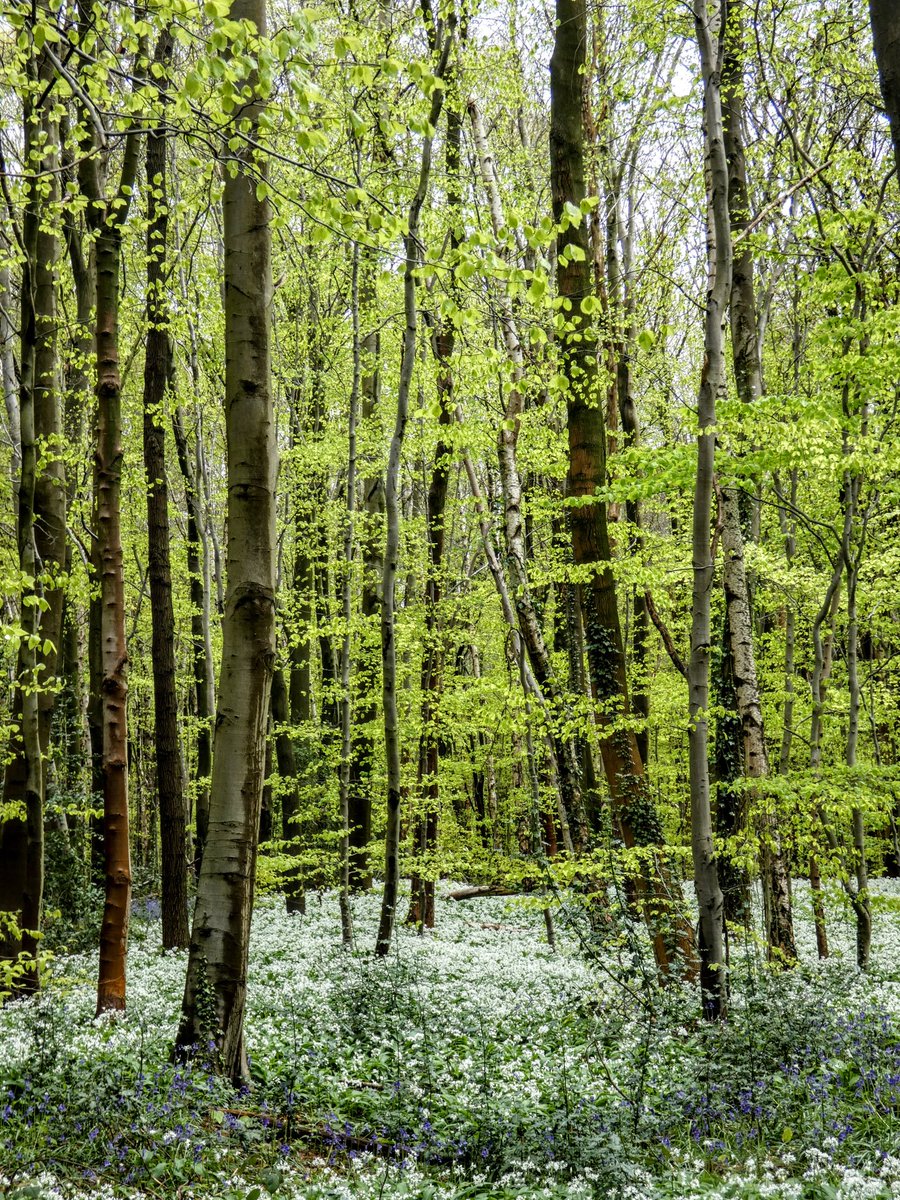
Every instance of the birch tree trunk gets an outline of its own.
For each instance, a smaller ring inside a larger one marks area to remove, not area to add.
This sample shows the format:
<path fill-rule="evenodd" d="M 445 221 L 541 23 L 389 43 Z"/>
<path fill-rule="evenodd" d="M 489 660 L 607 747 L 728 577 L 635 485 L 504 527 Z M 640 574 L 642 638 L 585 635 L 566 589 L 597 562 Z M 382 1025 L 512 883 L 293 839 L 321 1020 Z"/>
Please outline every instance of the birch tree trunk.
<path fill-rule="evenodd" d="M 274 663 L 275 537 L 275 483 L 277 463 L 270 357 L 271 274 L 269 204 L 257 195 L 257 180 L 266 173 L 264 159 L 249 166 L 249 151 L 239 153 L 236 173 L 226 172 L 223 203 L 224 234 L 227 485 L 227 586 L 222 627 L 223 646 L 214 740 L 209 827 L 198 886 L 182 1012 L 175 1048 L 184 1051 L 211 1038 L 217 1047 L 221 1071 L 237 1082 L 248 1074 L 243 1028 L 250 923 L 252 912 L 271 678 Z M 260 38 L 266 35 L 266 0 L 232 0 L 230 19 L 251 22 Z M 254 97 L 242 110 L 253 134 L 258 127 L 263 103 Z M 205 996 L 213 998 L 214 1028 L 205 1028 Z"/>

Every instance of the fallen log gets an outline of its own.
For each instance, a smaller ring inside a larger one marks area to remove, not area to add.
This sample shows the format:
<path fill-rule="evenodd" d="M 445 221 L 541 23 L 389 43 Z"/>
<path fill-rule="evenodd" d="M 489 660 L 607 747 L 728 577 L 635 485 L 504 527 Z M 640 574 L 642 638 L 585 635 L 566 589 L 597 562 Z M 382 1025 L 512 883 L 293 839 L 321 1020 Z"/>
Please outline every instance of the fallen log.
<path fill-rule="evenodd" d="M 450 893 L 449 898 L 455 901 L 461 901 L 486 896 L 512 896 L 522 894 L 521 890 L 507 888 L 500 885 L 477 885 L 462 888 Z"/>

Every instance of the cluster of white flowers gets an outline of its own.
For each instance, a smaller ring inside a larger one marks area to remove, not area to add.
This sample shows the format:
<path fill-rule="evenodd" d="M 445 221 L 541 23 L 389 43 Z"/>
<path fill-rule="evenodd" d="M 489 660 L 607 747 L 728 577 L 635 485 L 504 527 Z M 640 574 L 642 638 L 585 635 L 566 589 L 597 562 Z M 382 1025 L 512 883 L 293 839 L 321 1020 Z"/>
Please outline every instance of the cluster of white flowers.
<path fill-rule="evenodd" d="M 371 1098 L 372 1111 L 396 1088 L 427 1128 L 438 1112 L 471 1115 L 481 1105 L 508 1114 L 511 1128 L 565 1086 L 573 1105 L 621 1105 L 624 1078 L 642 1055 L 648 1073 L 678 1083 L 685 1039 L 692 1035 L 680 1015 L 652 1037 L 633 1016 L 640 1006 L 616 983 L 619 950 L 610 950 L 608 963 L 586 956 L 576 938 L 560 929 L 555 952 L 547 946 L 541 914 L 495 897 L 455 905 L 441 889 L 437 927 L 427 938 L 400 926 L 392 954 L 383 961 L 373 958 L 379 896 L 353 898 L 356 953 L 342 949 L 335 896 L 310 896 L 306 915 L 288 915 L 275 897 L 262 900 L 253 919 L 245 1032 L 255 1074 L 267 1079 L 289 1077 L 296 1082 L 300 1109 L 325 1113 L 336 1097 Z M 65 1053 L 75 1058 L 139 1058 L 151 1068 L 165 1062 L 177 1027 L 186 955 L 158 950 L 154 928 L 138 926 L 128 960 L 128 1011 L 114 1020 L 94 1018 L 96 953 L 59 959 L 48 998 L 0 1009 L 0 1074 L 26 1070 L 35 1050 L 34 1022 L 38 1013 L 63 1013 Z M 667 1152 L 668 1174 L 652 1175 L 639 1163 L 626 1163 L 623 1198 L 738 1196 L 796 1197 L 820 1177 L 845 1200 L 900 1194 L 900 1159 L 888 1156 L 865 1172 L 839 1165 L 826 1138 L 819 1149 L 726 1165 L 723 1159 L 721 1194 L 701 1175 L 716 1143 L 710 1138 L 705 1158 L 673 1145 Z M 854 968 L 855 932 L 852 917 L 838 901 L 829 905 L 832 960 L 817 962 L 808 890 L 795 886 L 798 947 L 804 967 L 794 978 L 798 1001 L 818 1010 L 828 1005 L 832 982 L 841 978 L 840 1005 L 871 1006 L 900 1017 L 900 929 L 892 911 L 876 911 L 871 971 L 860 977 Z M 418 1164 L 413 1143 L 402 1166 L 360 1153 L 342 1164 L 285 1158 L 282 1194 L 304 1200 L 368 1200 L 402 1194 L 452 1200 L 462 1184 L 471 1189 L 479 1180 L 471 1165 L 442 1172 Z M 564 1175 L 565 1152 L 535 1162 L 526 1151 L 491 1184 L 504 1193 L 582 1200 L 605 1194 L 604 1176 L 590 1167 Z M 572 1012 L 622 1015 L 615 1040 L 571 1045 L 562 1017 Z M 668 1002 L 691 1014 L 697 1005 L 693 990 L 674 986 Z M 56 1180 L 46 1175 L 32 1182 L 48 1197 L 62 1194 Z M 877 880 L 871 887 L 876 898 L 897 895 L 898 884 Z M 226 1196 L 245 1197 L 253 1183 L 232 1178 Z M 186 1185 L 183 1197 L 219 1195 Z M 105 1198 L 112 1190 L 92 1185 L 90 1195 Z M 761 951 L 750 947 L 762 971 Z"/>

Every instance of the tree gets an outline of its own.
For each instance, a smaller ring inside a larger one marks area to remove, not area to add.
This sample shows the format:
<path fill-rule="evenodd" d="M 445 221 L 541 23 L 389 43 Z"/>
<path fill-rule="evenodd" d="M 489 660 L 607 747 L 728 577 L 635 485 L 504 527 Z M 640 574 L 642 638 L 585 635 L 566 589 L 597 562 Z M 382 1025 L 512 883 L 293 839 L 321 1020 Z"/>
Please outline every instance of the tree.
<path fill-rule="evenodd" d="M 709 9 L 695 9 L 696 34 L 699 47 L 704 94 L 703 111 L 706 152 L 708 278 L 704 330 L 704 362 L 698 399 L 697 461 L 692 534 L 693 582 L 690 672 L 690 730 L 691 839 L 699 920 L 700 979 L 704 1013 L 713 1019 L 724 1015 L 727 993 L 724 946 L 723 900 L 718 880 L 711 817 L 708 750 L 710 607 L 713 567 L 710 538 L 715 442 L 716 400 L 725 389 L 724 326 L 731 283 L 732 248 L 728 209 L 728 172 L 722 125 L 721 78 L 726 22 L 726 5 L 717 3 Z"/>
<path fill-rule="evenodd" d="M 400 803 L 400 752 L 397 695 L 395 628 L 395 593 L 400 541 L 399 478 L 401 455 L 408 417 L 409 393 L 416 356 L 418 329 L 416 289 L 416 274 L 419 263 L 419 223 L 430 180 L 434 132 L 443 106 L 444 88 L 438 85 L 434 90 L 428 115 L 428 130 L 423 139 L 417 186 L 409 207 L 404 242 L 404 311 L 405 323 L 395 421 L 385 481 L 386 521 L 386 541 L 383 571 L 381 629 L 383 668 L 382 694 L 387 773 L 387 824 L 385 836 L 385 879 L 375 953 L 383 957 L 389 952 L 396 913 L 399 884 Z M 439 46 L 436 76 L 442 82 L 455 38 L 455 18 L 451 18 Z"/>
<path fill-rule="evenodd" d="M 147 237 L 147 341 L 145 350 L 143 444 L 147 481 L 148 561 L 152 619 L 152 647 L 156 749 L 156 771 L 162 843 L 162 905 L 163 945 L 168 948 L 188 946 L 189 934 L 187 919 L 187 844 L 185 791 L 178 731 L 174 619 L 169 544 L 170 540 L 165 452 L 165 412 L 172 367 L 165 297 L 167 274 L 168 198 L 166 193 L 167 155 L 165 132 L 159 128 L 148 131 L 146 161 L 148 226 Z M 173 41 L 170 31 L 161 32 L 153 59 L 165 72 L 171 62 Z"/>
<path fill-rule="evenodd" d="M 209 823 L 194 910 L 186 984 L 176 1045 L 181 1052 L 213 1039 L 223 1073 L 238 1081 L 249 1074 L 243 1032 L 249 931 L 253 902 L 260 812 L 265 771 L 265 746 L 275 646 L 275 481 L 277 461 L 271 381 L 270 330 L 272 292 L 270 214 L 264 190 L 266 159 L 255 160 L 253 145 L 264 109 L 264 94 L 254 70 L 246 76 L 247 99 L 239 115 L 240 146 L 226 168 L 223 203 L 225 308 L 225 413 L 228 491 L 227 588 L 222 627 L 223 644 L 214 738 Z M 242 23 L 242 45 L 251 55 L 266 36 L 265 0 L 233 0 L 229 19 Z M 205 994 L 213 997 L 215 1027 L 205 1028 Z"/>
<path fill-rule="evenodd" d="M 15 488 L 17 547 L 22 583 L 15 708 L 20 731 L 14 742 L 3 780 L 3 819 L 0 825 L 0 912 L 7 914 L 0 928 L 0 955 L 15 961 L 21 951 L 26 957 L 26 968 L 15 984 L 24 993 L 38 989 L 37 953 L 42 921 L 46 768 L 61 630 L 63 594 L 58 576 L 65 563 L 65 474 L 56 443 L 61 437 L 56 293 L 59 143 L 54 67 L 46 50 L 31 56 L 26 64 L 22 119 L 25 189 L 19 243 L 23 261 L 20 294 L 20 359 L 18 404 L 14 411 L 19 434 L 15 443 L 20 473 Z M 42 7 L 34 13 L 32 32 L 48 18 Z"/>

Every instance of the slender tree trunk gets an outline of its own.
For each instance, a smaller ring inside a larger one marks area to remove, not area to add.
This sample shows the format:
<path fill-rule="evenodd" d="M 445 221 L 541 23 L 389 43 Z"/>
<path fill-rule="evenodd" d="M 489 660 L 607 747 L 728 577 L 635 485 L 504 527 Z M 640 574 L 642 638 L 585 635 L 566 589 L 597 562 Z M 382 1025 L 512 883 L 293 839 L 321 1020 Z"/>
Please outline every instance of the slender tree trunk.
<path fill-rule="evenodd" d="M 101 928 L 97 1012 L 125 1008 L 127 939 L 131 892 L 128 790 L 127 679 L 128 659 L 125 628 L 125 601 L 120 502 L 122 465 L 122 391 L 119 355 L 120 263 L 123 228 L 136 182 L 139 157 L 139 132 L 134 124 L 127 130 L 118 184 L 111 197 L 106 194 L 102 168 L 108 149 L 98 150 L 93 133 L 84 147 L 78 169 L 79 185 L 87 203 L 86 217 L 95 241 L 95 335 L 97 404 L 94 475 L 94 505 L 95 517 L 94 568 L 99 580 L 98 656 L 95 661 L 100 694 L 96 707 L 102 744 L 102 758 L 105 901 Z M 81 27 L 90 26 L 93 17 L 83 1 L 78 7 Z M 86 115 L 86 127 L 93 128 L 92 120 Z"/>
<path fill-rule="evenodd" d="M 195 875 L 199 875 L 208 828 L 209 814 L 209 784 L 212 768 L 212 740 L 211 721 L 215 708 L 214 673 L 210 623 L 210 587 L 209 554 L 198 487 L 197 470 L 192 462 L 181 408 L 176 406 L 172 421 L 178 459 L 184 483 L 187 509 L 187 565 L 189 581 L 192 674 L 197 725 L 195 797 L 195 844 L 193 866 Z"/>
<path fill-rule="evenodd" d="M 872 932 L 871 902 L 869 897 L 864 816 L 860 807 L 854 803 L 851 809 L 851 823 L 854 863 L 855 884 L 850 890 L 850 897 L 856 920 L 857 946 L 857 964 L 860 970 L 867 970 L 869 963 Z M 848 619 L 846 652 L 849 699 L 848 728 L 844 763 L 852 770 L 856 765 L 859 728 L 860 690 L 858 667 L 858 631 L 857 594 L 859 561 L 855 559 L 847 564 L 847 597 Z M 847 484 L 856 493 L 858 489 L 858 479 L 848 479 Z"/>
<path fill-rule="evenodd" d="M 271 709 L 277 769 L 281 782 L 282 839 L 288 854 L 296 860 L 287 870 L 284 886 L 287 911 L 305 913 L 305 896 L 301 856 L 303 851 L 299 841 L 297 824 L 300 812 L 300 804 L 297 791 L 298 775 L 294 745 L 289 728 L 288 693 L 283 671 L 277 666 L 272 678 Z"/>
<path fill-rule="evenodd" d="M 104 807 L 104 860 L 106 897 L 101 934 L 100 977 L 98 987 L 98 1011 L 125 1008 L 125 965 L 131 889 L 131 870 L 128 816 L 128 743 L 126 721 L 128 655 L 126 646 L 123 554 L 121 541 L 120 504 L 122 455 L 121 436 L 121 387 L 118 353 L 119 263 L 122 236 L 119 227 L 102 227 L 96 242 L 97 276 L 96 335 L 98 365 L 98 396 L 95 479 L 96 492 L 97 568 L 100 579 L 101 730 Z"/>
<path fill-rule="evenodd" d="M 165 454 L 165 408 L 171 368 L 171 353 L 165 295 L 167 270 L 168 202 L 166 187 L 166 138 L 163 129 L 150 129 L 147 136 L 146 172 L 147 182 L 147 334 L 144 377 L 143 449 L 147 486 L 148 562 L 152 623 L 152 649 L 157 792 L 160 812 L 162 887 L 162 939 L 164 948 L 187 947 L 189 940 L 187 908 L 187 839 L 184 779 L 179 741 L 175 656 L 175 629 L 169 544 L 170 539 Z M 154 58 L 165 70 L 171 60 L 173 41 L 169 31 L 160 34 Z"/>
<path fill-rule="evenodd" d="M 396 689 L 395 590 L 399 553 L 400 529 L 399 489 L 401 456 L 408 415 L 409 391 L 417 350 L 417 315 L 415 274 L 419 263 L 419 219 L 427 194 L 431 168 L 433 132 L 428 132 L 423 139 L 421 164 L 416 191 L 410 206 L 405 237 L 404 294 L 405 328 L 402 353 L 395 425 L 390 447 L 385 483 L 386 513 L 386 542 L 382 588 L 382 608 L 381 627 L 383 670 L 382 692 L 387 772 L 387 822 L 385 838 L 385 880 L 375 954 L 383 957 L 389 952 L 395 920 L 399 885 L 400 814 L 401 786 L 399 724 Z M 430 131 L 436 128 L 443 102 L 444 90 L 442 86 L 434 91 L 429 118 Z M 437 77 L 443 78 L 454 39 L 452 26 L 445 36 Z"/>
<path fill-rule="evenodd" d="M 372 727 L 377 717 L 376 695 L 379 689 L 380 656 L 372 643 L 369 630 L 373 630 L 380 607 L 379 591 L 383 572 L 383 532 L 381 528 L 385 509 L 384 481 L 380 471 L 369 466 L 363 468 L 360 537 L 362 557 L 362 577 L 360 607 L 362 626 L 357 654 L 358 681 L 349 787 L 350 829 L 350 885 L 356 891 L 368 891 L 373 885 L 367 850 L 372 839 L 372 804 L 374 749 Z M 380 335 L 376 323 L 364 335 L 361 342 L 361 416 L 364 435 L 377 424 L 380 393 Z M 368 324 L 377 321 L 375 261 L 365 252 L 361 262 L 360 295 L 360 314 Z"/>
<path fill-rule="evenodd" d="M 339 770 L 339 784 L 341 819 L 339 881 L 339 896 L 343 945 L 353 945 L 353 928 L 350 901 L 350 780 L 352 756 L 352 699 L 351 686 L 353 561 L 355 550 L 355 531 L 357 460 L 357 422 L 361 369 L 361 347 L 359 327 L 359 247 L 355 243 L 352 250 L 351 285 L 351 305 L 353 336 L 353 377 L 349 400 L 345 530 L 344 535 L 344 576 L 342 582 L 342 599 L 343 630 L 340 661 L 340 710 L 341 748 Z"/>
<path fill-rule="evenodd" d="M 512 378 L 506 399 L 506 407 L 497 438 L 498 462 L 504 508 L 504 541 L 512 602 L 532 673 L 553 717 L 548 726 L 556 759 L 561 802 L 576 850 L 586 849 L 589 837 L 580 777 L 580 766 L 575 739 L 561 726 L 568 715 L 565 700 L 557 679 L 543 634 L 528 574 L 528 557 L 522 511 L 522 483 L 518 463 L 517 447 L 524 402 L 524 358 L 515 312 L 508 296 L 502 291 L 495 296 L 504 344 L 512 369 Z M 474 99 L 469 99 L 468 108 L 483 185 L 487 196 L 493 232 L 496 238 L 505 225 L 499 187 L 480 112 Z"/>
<path fill-rule="evenodd" d="M 181 1022 L 175 1045 L 182 1051 L 212 1039 L 218 1049 L 220 1069 L 235 1082 L 249 1075 L 243 1032 L 250 922 L 252 911 L 271 678 L 274 663 L 275 537 L 275 485 L 277 460 L 270 360 L 271 274 L 269 204 L 258 193 L 258 179 L 265 163 L 256 161 L 252 170 L 239 160 L 236 174 L 226 173 L 223 203 L 225 258 L 226 437 L 227 451 L 227 588 L 223 626 L 223 649 L 215 729 L 209 827 L 198 886 Z M 230 19 L 250 22 L 262 38 L 266 35 L 265 0 L 232 0 Z M 243 109 L 244 119 L 254 131 L 261 116 L 263 102 L 253 99 Z M 213 1028 L 205 1027 L 209 1007 L 203 997 L 212 998 Z"/>
<path fill-rule="evenodd" d="M 723 140 L 728 166 L 728 209 L 732 243 L 738 249 L 733 253 L 729 310 L 733 364 L 738 399 L 750 406 L 763 395 L 754 280 L 754 254 L 746 233 L 750 221 L 749 200 L 742 132 L 744 117 L 743 42 L 743 5 L 732 0 L 727 10 L 722 78 Z M 723 489 L 723 581 L 738 708 L 743 730 L 744 771 L 749 779 L 766 779 L 768 766 L 757 677 L 750 595 L 750 583 L 745 566 L 742 502 L 750 498 L 733 486 Z M 762 883 L 767 921 L 766 936 L 770 954 L 790 963 L 796 957 L 791 910 L 789 870 L 782 846 L 776 817 L 767 815 L 760 823 Z"/>
<path fill-rule="evenodd" d="M 439 430 L 426 501 L 426 532 L 428 559 L 424 591 L 425 635 L 421 680 L 421 726 L 419 756 L 419 782 L 423 804 L 419 835 L 423 860 L 420 867 L 421 895 L 412 894 L 409 920 L 433 929 L 435 917 L 435 886 L 433 857 L 437 849 L 440 751 L 439 717 L 440 697 L 443 684 L 444 649 L 440 615 L 440 605 L 444 564 L 444 517 L 453 451 L 447 436 L 447 427 L 452 424 L 455 408 L 452 361 L 455 343 L 453 324 L 438 317 L 434 323 L 431 339 L 432 350 L 437 366 L 437 391 L 439 407 Z M 463 113 L 458 94 L 455 63 L 448 70 L 447 128 L 445 158 L 451 254 L 459 247 L 461 215 L 460 166 Z"/>
<path fill-rule="evenodd" d="M 743 773 L 750 780 L 766 780 L 769 770 L 755 658 L 752 623 L 748 595 L 737 489 L 729 488 L 723 492 L 722 548 L 724 560 L 723 579 L 738 712 L 741 720 L 743 749 Z M 780 961 L 790 963 L 796 958 L 788 871 L 776 819 L 766 816 L 761 821 L 761 864 L 767 921 L 766 936 L 770 954 L 777 955 Z"/>
<path fill-rule="evenodd" d="M 16 337 L 16 330 L 11 315 L 14 303 L 9 268 L 5 262 L 0 268 L 0 378 L 3 387 L 5 419 L 3 430 L 10 452 L 10 482 L 14 502 L 18 503 L 18 493 L 21 471 L 21 422 L 19 404 L 19 390 L 17 382 L 14 345 Z M 11 248 L 5 235 L 0 234 L 0 250 L 5 258 L 11 255 Z"/>
<path fill-rule="evenodd" d="M 725 390 L 724 328 L 731 276 L 731 241 L 728 208 L 728 172 L 723 140 L 720 86 L 725 18 L 725 6 L 717 0 L 708 8 L 694 10 L 703 81 L 708 217 L 708 275 L 704 338 L 705 358 L 698 400 L 698 443 L 692 538 L 693 582 L 691 649 L 689 669 L 691 833 L 695 886 L 699 911 L 699 945 L 701 961 L 701 990 L 704 1014 L 714 1019 L 724 1016 L 727 1000 L 727 983 L 724 944 L 723 900 L 719 885 L 712 829 L 709 780 L 708 737 L 710 631 L 710 603 L 714 568 L 710 544 L 717 397 Z"/>
<path fill-rule="evenodd" d="M 832 667 L 833 657 L 834 623 L 840 601 L 840 587 L 843 570 L 842 558 L 833 571 L 825 596 L 813 622 L 812 635 L 814 657 L 810 680 L 812 707 L 810 722 L 810 769 L 814 775 L 820 771 L 822 726 L 826 693 Z M 812 853 L 809 862 L 809 871 L 818 956 L 826 959 L 829 953 L 827 936 L 825 907 L 821 884 L 821 874 L 817 855 Z M 849 545 L 849 529 L 846 518 L 842 545 Z M 828 840 L 828 829 L 820 816 L 819 823 Z M 822 628 L 825 623 L 829 627 L 826 636 L 822 638 Z"/>

